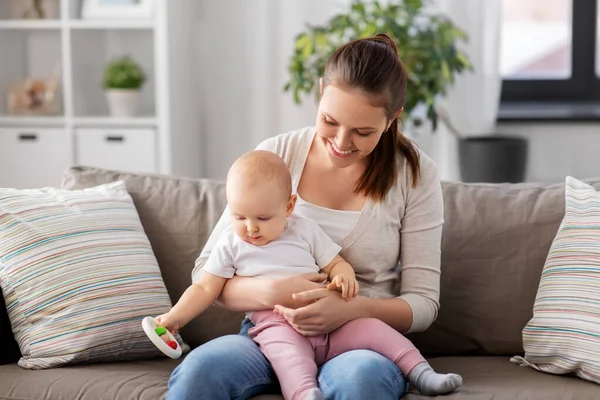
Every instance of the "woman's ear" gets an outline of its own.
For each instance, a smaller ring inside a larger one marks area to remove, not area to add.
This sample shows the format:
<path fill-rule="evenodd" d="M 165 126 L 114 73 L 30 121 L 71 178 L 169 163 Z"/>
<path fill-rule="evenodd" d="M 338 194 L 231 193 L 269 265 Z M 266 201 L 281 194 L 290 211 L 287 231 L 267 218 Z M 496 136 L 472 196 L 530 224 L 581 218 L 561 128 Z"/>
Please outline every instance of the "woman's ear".
<path fill-rule="evenodd" d="M 389 121 L 387 126 L 386 131 L 388 131 L 392 123 L 395 119 L 399 118 L 404 109 L 402 108 L 395 114 L 393 119 Z"/>

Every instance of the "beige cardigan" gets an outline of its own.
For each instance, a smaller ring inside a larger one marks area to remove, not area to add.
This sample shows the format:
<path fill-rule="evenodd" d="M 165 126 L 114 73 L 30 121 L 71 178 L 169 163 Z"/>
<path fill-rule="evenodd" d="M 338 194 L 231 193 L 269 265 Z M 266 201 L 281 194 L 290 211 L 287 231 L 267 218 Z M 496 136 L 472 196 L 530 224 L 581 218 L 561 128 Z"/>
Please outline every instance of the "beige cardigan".
<path fill-rule="evenodd" d="M 360 295 L 382 298 L 390 298 L 398 296 L 406 301 L 412 309 L 413 319 L 409 332 L 423 331 L 435 320 L 439 306 L 440 254 L 443 213 L 442 191 L 435 163 L 421 151 L 421 178 L 416 188 L 412 188 L 412 174 L 404 157 L 399 157 L 399 170 L 398 179 L 383 203 L 367 200 L 353 228 L 339 243 L 342 247 L 341 256 L 353 266 L 361 288 Z M 271 151 L 282 157 L 290 168 L 294 192 L 296 192 L 307 156 L 316 131 L 314 127 L 309 127 L 267 139 L 260 144 L 257 148 Z M 194 278 L 206 261 L 214 244 L 225 227 L 230 223 L 227 209 L 225 210 L 196 262 L 193 274 Z"/>

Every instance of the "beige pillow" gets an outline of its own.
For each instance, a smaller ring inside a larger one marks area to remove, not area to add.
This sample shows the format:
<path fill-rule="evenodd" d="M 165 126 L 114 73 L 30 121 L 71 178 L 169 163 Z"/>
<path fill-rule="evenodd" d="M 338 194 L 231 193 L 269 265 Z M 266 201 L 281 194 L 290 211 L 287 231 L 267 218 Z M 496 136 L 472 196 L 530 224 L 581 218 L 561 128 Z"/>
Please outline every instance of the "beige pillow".
<path fill-rule="evenodd" d="M 145 335 L 141 327 L 141 320 L 146 316 L 154 316 L 169 311 L 171 304 L 154 255 L 131 198 L 122 180 L 84 190 L 70 190 L 50 188 L 31 190 L 0 189 L 0 284 L 15 337 L 19 345 L 22 356 L 18 363 L 22 368 L 39 369 L 85 362 L 118 361 L 156 357 L 162 355 Z M 180 345 L 187 349 L 179 337 Z"/>
<path fill-rule="evenodd" d="M 600 193 L 590 186 L 571 177 L 566 178 L 566 208 L 564 217 L 552 245 L 544 266 L 533 310 L 533 317 L 523 329 L 524 357 L 513 357 L 510 361 L 545 372 L 556 374 L 565 374 L 572 373 L 586 380 L 600 383 Z"/>

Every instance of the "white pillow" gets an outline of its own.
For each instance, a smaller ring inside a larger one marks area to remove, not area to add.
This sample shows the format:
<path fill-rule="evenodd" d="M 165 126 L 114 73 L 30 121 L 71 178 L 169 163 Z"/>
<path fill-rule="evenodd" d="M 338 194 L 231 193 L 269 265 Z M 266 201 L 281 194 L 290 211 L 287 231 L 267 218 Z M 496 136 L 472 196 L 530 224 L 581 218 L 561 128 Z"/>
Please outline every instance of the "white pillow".
<path fill-rule="evenodd" d="M 586 380 L 600 383 L 600 193 L 590 186 L 572 177 L 566 177 L 566 212 L 557 234 L 553 242 L 543 269 L 533 311 L 533 317 L 523 329 L 523 338 L 525 357 L 513 357 L 510 361 L 545 372 L 556 374 L 572 373 Z"/>
<path fill-rule="evenodd" d="M 169 311 L 171 304 L 158 265 L 142 226 L 133 202 L 122 181 L 82 190 L 70 190 L 50 188 L 30 190 L 0 189 L 0 282 L 12 328 L 22 355 L 19 364 L 22 368 L 39 369 L 84 362 L 119 361 L 154 357 L 162 355 L 145 335 L 141 327 L 141 320 L 146 316 L 154 316 Z M 178 336 L 181 345 L 187 348 Z"/>

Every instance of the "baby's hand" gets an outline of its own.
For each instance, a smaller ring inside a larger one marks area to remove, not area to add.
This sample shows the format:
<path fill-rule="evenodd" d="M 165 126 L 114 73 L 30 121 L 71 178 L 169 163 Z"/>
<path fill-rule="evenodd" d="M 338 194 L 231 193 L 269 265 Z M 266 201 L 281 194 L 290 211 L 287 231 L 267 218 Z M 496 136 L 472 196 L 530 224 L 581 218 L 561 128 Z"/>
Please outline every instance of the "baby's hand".
<path fill-rule="evenodd" d="M 347 300 L 349 300 L 357 296 L 359 291 L 359 285 L 354 276 L 352 276 L 341 274 L 335 276 L 332 281 L 328 284 L 327 288 L 330 290 L 337 290 L 342 292 L 342 296 Z"/>
<path fill-rule="evenodd" d="M 170 313 L 165 313 L 155 318 L 156 321 L 158 325 L 163 327 L 170 331 L 173 334 L 179 330 L 180 326 L 180 324 L 178 320 Z"/>

